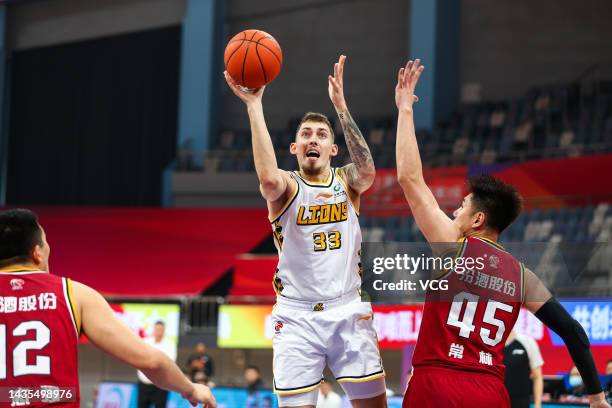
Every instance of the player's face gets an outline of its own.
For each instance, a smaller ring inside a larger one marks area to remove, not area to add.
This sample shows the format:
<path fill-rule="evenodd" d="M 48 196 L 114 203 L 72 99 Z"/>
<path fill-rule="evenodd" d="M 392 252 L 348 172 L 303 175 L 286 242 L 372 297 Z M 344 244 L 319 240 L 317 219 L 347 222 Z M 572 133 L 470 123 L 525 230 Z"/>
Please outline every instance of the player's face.
<path fill-rule="evenodd" d="M 312 121 L 307 121 L 302 123 L 297 133 L 295 142 L 290 145 L 290 152 L 297 157 L 299 168 L 305 173 L 309 175 L 317 175 L 326 169 L 330 162 L 332 157 L 337 155 L 338 149 L 337 145 L 333 143 L 331 131 L 325 123 Z"/>
<path fill-rule="evenodd" d="M 472 194 L 468 194 L 463 200 L 461 206 L 453 212 L 453 221 L 459 228 L 463 236 L 483 225 L 484 219 L 484 214 L 480 211 L 476 211 L 473 206 L 472 199 Z"/>

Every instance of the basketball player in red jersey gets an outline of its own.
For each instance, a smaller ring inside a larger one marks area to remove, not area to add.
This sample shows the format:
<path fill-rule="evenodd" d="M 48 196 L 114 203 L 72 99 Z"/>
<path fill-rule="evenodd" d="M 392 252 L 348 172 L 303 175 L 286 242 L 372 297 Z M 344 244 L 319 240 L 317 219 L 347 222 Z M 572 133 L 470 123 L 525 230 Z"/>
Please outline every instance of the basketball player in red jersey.
<path fill-rule="evenodd" d="M 116 317 L 108 304 L 100 294 L 85 285 L 49 273 L 48 263 L 50 248 L 36 214 L 28 210 L 19 209 L 0 212 L 0 406 L 23 406 L 32 407 L 47 406 L 80 407 L 77 350 L 80 333 L 85 333 L 92 343 L 122 361 L 142 371 L 152 381 L 160 387 L 178 392 L 193 404 L 203 403 L 205 407 L 213 408 L 217 405 L 208 387 L 190 382 L 176 365 L 161 352 L 144 342 Z"/>
<path fill-rule="evenodd" d="M 413 358 L 414 373 L 403 401 L 403 408 L 442 408 L 511 407 L 504 384 L 503 347 L 523 305 L 563 339 L 583 379 L 592 407 L 610 407 L 605 400 L 585 332 L 543 285 L 533 272 L 526 268 L 496 242 L 501 232 L 514 221 L 521 211 L 522 198 L 513 187 L 485 174 L 469 179 L 469 193 L 450 219 L 440 208 L 433 194 L 425 183 L 414 127 L 412 106 L 417 99 L 413 92 L 424 67 L 417 61 L 411 61 L 399 71 L 395 97 L 398 110 L 398 122 L 396 151 L 398 179 L 418 226 L 435 252 L 438 244 L 460 242 L 458 259 L 472 259 L 473 270 L 455 268 L 443 277 L 448 281 L 450 294 L 436 296 L 432 291 L 427 294 L 419 336 Z M 482 265 L 476 263 L 480 256 Z"/>

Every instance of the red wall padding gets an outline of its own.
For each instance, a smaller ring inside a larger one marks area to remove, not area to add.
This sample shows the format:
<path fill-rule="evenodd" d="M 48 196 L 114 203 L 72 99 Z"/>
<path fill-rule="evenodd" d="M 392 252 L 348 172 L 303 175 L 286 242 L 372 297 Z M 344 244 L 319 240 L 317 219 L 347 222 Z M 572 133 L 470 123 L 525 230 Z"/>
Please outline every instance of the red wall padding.
<path fill-rule="evenodd" d="M 89 285 L 107 295 L 134 296 L 160 296 L 194 294 L 199 293 L 217 280 L 233 263 L 237 253 L 248 252 L 271 232 L 265 209 L 169 209 L 147 208 L 36 208 L 41 224 L 46 231 L 51 248 L 50 268 L 52 273 L 68 277 Z"/>

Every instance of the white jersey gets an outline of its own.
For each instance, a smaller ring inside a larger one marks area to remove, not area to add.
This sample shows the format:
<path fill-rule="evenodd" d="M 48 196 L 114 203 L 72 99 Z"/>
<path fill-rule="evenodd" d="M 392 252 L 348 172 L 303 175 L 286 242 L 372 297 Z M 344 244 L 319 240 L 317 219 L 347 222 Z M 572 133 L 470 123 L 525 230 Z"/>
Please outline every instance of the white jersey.
<path fill-rule="evenodd" d="M 279 253 L 279 261 L 274 280 L 274 287 L 278 295 L 292 299 L 316 302 L 338 298 L 351 292 L 357 293 L 361 284 L 360 248 L 362 239 L 357 212 L 350 199 L 347 186 L 338 174 L 338 170 L 332 168 L 330 177 L 326 182 L 317 184 L 304 180 L 295 172 L 291 173 L 298 186 L 294 196 L 289 200 L 280 214 L 272 223 L 275 244 Z"/>

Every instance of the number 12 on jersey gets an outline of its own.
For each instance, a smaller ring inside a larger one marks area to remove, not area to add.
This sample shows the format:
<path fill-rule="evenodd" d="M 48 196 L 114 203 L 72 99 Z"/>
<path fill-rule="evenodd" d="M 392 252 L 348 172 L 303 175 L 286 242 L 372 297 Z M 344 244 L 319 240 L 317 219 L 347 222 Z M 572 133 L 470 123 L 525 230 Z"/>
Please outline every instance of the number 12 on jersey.
<path fill-rule="evenodd" d="M 42 350 L 50 341 L 50 329 L 43 323 L 39 321 L 26 321 L 19 324 L 12 332 L 12 337 L 18 337 L 25 336 L 31 330 L 35 331 L 35 339 L 31 340 L 23 340 L 16 345 L 11 353 L 13 368 L 13 377 L 32 374 L 51 375 L 50 356 L 35 356 L 35 364 L 28 364 L 27 359 L 27 352 L 30 350 Z M 0 379 L 7 379 L 7 353 L 12 351 L 7 350 L 7 332 L 6 325 L 0 324 Z"/>
<path fill-rule="evenodd" d="M 466 292 L 460 292 L 454 297 L 447 321 L 448 325 L 459 328 L 459 336 L 469 338 L 472 332 L 476 330 L 474 323 L 475 314 L 479 303 L 479 296 Z M 510 313 L 513 311 L 513 306 L 499 302 L 490 300 L 486 303 L 486 307 L 482 322 L 497 328 L 495 337 L 491 338 L 491 329 L 485 327 L 481 327 L 479 333 L 480 337 L 484 344 L 493 347 L 500 343 L 506 330 L 505 323 L 494 316 L 498 310 Z M 466 303 L 463 316 L 460 315 L 464 305 Z"/>
<path fill-rule="evenodd" d="M 341 235 L 339 231 L 331 231 L 329 232 L 323 232 L 313 233 L 314 247 L 314 251 L 317 252 L 324 251 L 328 249 L 330 250 L 339 249 L 341 246 Z"/>

